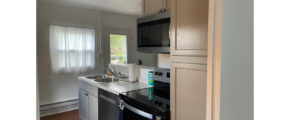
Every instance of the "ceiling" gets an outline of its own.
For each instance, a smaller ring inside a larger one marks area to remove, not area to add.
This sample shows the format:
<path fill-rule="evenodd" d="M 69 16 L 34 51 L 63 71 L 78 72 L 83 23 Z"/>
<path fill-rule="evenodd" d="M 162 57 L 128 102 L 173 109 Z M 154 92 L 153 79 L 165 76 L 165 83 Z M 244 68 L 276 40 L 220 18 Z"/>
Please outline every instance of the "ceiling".
<path fill-rule="evenodd" d="M 61 3 L 75 5 L 90 8 L 102 11 L 105 11 L 110 12 L 123 14 L 135 16 L 141 16 L 142 14 L 142 0 L 46 0 L 49 1 Z"/>

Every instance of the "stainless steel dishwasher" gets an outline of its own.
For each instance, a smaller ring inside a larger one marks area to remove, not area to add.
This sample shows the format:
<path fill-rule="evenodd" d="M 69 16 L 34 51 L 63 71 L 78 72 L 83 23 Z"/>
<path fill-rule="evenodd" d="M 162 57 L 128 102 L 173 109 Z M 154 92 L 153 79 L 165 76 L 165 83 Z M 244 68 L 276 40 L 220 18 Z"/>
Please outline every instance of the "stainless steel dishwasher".
<path fill-rule="evenodd" d="M 119 111 L 118 104 L 119 106 L 118 99 L 118 95 L 116 95 L 105 90 L 100 88 L 98 88 L 98 93 L 99 97 L 98 104 L 98 109 L 99 120 L 118 120 Z"/>

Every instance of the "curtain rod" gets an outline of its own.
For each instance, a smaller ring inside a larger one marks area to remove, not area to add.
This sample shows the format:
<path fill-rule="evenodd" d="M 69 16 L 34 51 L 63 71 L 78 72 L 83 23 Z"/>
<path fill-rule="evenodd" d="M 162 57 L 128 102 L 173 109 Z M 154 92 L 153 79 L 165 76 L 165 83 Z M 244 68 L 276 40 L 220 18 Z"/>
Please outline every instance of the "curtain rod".
<path fill-rule="evenodd" d="M 97 28 L 82 27 L 76 26 L 65 25 L 53 24 L 47 24 L 50 25 L 54 25 L 67 27 L 71 27 L 82 28 L 95 29 Z"/>

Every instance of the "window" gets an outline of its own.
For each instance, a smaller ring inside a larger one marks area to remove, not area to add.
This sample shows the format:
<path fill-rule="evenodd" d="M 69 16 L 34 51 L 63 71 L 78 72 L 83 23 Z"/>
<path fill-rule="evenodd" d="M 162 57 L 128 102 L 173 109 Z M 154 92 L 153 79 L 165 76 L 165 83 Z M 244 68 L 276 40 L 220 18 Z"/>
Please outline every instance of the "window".
<path fill-rule="evenodd" d="M 120 35 L 110 34 L 110 51 L 111 55 L 109 56 L 111 56 L 110 61 L 112 64 L 126 64 L 127 62 L 127 52 L 126 39 L 126 35 Z"/>
<path fill-rule="evenodd" d="M 94 69 L 95 65 L 95 30 L 93 29 L 82 28 L 68 27 L 54 25 L 50 25 L 49 28 L 50 55 L 52 68 L 52 72 L 57 74 L 64 73 L 81 73 L 89 71 Z"/>

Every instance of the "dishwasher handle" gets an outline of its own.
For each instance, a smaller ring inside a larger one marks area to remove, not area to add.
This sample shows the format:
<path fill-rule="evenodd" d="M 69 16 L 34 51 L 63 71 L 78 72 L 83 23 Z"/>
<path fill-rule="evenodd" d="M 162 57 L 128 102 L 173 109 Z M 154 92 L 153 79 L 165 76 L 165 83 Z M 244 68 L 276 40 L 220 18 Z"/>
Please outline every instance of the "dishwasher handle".
<path fill-rule="evenodd" d="M 98 94 L 101 96 L 99 97 L 113 104 L 116 104 L 116 101 L 112 99 L 101 94 Z"/>

